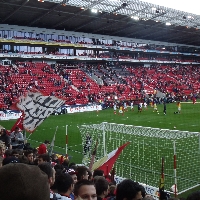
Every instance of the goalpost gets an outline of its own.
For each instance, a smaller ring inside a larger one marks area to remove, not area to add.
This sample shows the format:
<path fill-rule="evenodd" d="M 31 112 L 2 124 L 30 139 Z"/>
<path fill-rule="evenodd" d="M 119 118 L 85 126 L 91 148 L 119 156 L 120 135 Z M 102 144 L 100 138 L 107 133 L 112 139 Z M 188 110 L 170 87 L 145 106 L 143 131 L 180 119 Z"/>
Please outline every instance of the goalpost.
<path fill-rule="evenodd" d="M 126 142 L 130 141 L 131 142 L 123 151 L 115 165 L 116 175 L 125 178 L 132 178 L 130 179 L 152 186 L 157 187 L 159 186 L 159 182 L 161 166 L 161 160 L 163 156 L 165 159 L 164 171 L 165 177 L 165 189 L 169 191 L 172 185 L 176 184 L 179 194 L 199 185 L 200 181 L 200 132 L 193 132 L 146 127 L 129 125 L 110 123 L 105 122 L 100 124 L 81 125 L 79 128 L 82 138 L 83 148 L 86 142 L 86 138 L 89 134 L 91 138 L 91 148 L 84 154 L 83 162 L 85 165 L 89 165 L 92 150 L 94 147 L 97 140 L 98 140 L 98 145 L 96 159 L 97 160 Z"/>

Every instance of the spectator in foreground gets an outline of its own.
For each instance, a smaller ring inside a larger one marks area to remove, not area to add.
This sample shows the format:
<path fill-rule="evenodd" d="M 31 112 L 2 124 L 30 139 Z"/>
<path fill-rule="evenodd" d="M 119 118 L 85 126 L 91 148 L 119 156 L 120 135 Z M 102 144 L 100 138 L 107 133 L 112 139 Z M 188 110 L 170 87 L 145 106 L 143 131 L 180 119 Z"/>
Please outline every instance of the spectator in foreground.
<path fill-rule="evenodd" d="M 200 191 L 196 191 L 194 192 L 188 196 L 186 200 L 199 200 L 200 198 Z"/>
<path fill-rule="evenodd" d="M 58 194 L 57 192 L 56 195 L 57 199 L 68 200 L 72 200 L 70 196 L 73 191 L 74 187 L 74 182 L 71 176 L 67 173 L 62 173 L 56 177 L 55 184 Z"/>
<path fill-rule="evenodd" d="M 129 179 L 126 179 L 122 181 L 122 182 L 117 185 L 116 196 L 116 200 L 121 200 L 125 199 L 130 200 L 142 200 L 142 193 L 141 188 L 139 184 L 139 183 L 133 181 Z"/>
<path fill-rule="evenodd" d="M 100 176 L 99 176 L 97 180 L 95 181 L 95 185 L 97 197 L 97 200 L 103 200 L 108 194 L 109 185 L 108 182 L 104 177 Z"/>
<path fill-rule="evenodd" d="M 97 200 L 97 196 L 95 187 L 93 183 L 88 180 L 84 179 L 83 179 L 79 181 L 75 184 L 74 190 L 75 200 L 77 199 L 78 200 L 82 199 L 93 200 Z"/>
<path fill-rule="evenodd" d="M 83 179 L 87 179 L 88 181 L 88 171 L 87 167 L 83 166 L 78 166 L 76 170 L 77 176 L 77 180 L 79 181 Z"/>
<path fill-rule="evenodd" d="M 48 153 L 44 154 L 42 154 L 38 156 L 38 165 L 46 162 L 50 163 L 50 157 Z"/>
<path fill-rule="evenodd" d="M 93 173 L 93 178 L 96 176 L 104 176 L 104 171 L 103 170 L 95 169 Z"/>
<path fill-rule="evenodd" d="M 37 166 L 41 169 L 39 170 L 41 170 L 45 173 L 47 174 L 48 178 L 49 189 L 54 183 L 55 181 L 55 172 L 54 167 L 53 169 L 50 163 L 43 163 Z M 56 199 L 56 196 L 53 191 L 50 190 L 50 200 L 52 200 Z"/>
<path fill-rule="evenodd" d="M 28 200 L 49 200 L 49 194 L 50 192 L 49 188 L 47 175 L 43 172 L 36 166 L 35 166 L 19 163 L 12 164 L 14 163 L 3 166 L 0 170 L 0 199 L 3 200 L 23 200 L 21 199 Z"/>

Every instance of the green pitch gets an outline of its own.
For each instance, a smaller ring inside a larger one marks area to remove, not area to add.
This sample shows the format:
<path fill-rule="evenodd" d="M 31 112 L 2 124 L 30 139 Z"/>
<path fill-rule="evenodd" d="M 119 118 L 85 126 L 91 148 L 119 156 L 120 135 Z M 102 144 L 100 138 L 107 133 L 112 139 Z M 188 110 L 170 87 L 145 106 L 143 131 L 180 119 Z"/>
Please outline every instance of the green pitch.
<path fill-rule="evenodd" d="M 71 162 L 81 163 L 83 155 L 82 153 L 83 149 L 81 143 L 81 136 L 79 130 L 77 126 L 84 124 L 98 124 L 104 122 L 115 123 L 120 124 L 151 127 L 166 129 L 174 129 L 193 132 L 199 132 L 200 128 L 200 102 L 194 105 L 190 102 L 191 103 L 182 103 L 181 109 L 181 114 L 174 114 L 177 110 L 176 103 L 167 104 L 167 115 L 163 115 L 163 105 L 158 105 L 158 110 L 159 114 L 153 111 L 152 107 L 148 106 L 148 110 L 143 110 L 142 113 L 138 113 L 137 106 L 134 107 L 134 111 L 130 111 L 130 107 L 124 114 L 124 116 L 118 114 L 118 110 L 116 115 L 114 114 L 113 109 L 108 109 L 97 112 L 96 111 L 90 112 L 78 113 L 61 115 L 57 116 L 51 116 L 42 123 L 29 138 L 29 142 L 31 143 L 31 146 L 36 147 L 46 139 L 51 141 L 57 126 L 58 127 L 55 144 L 54 151 L 65 155 L 65 142 L 66 126 L 67 124 L 68 140 L 68 155 L 71 156 Z M 11 128 L 15 121 L 12 120 L 8 121 L 1 121 L 1 125 L 7 129 Z M 191 176 L 195 176 L 195 171 Z M 185 148 L 188 149 L 187 143 Z M 190 163 L 190 160 L 185 161 Z"/>

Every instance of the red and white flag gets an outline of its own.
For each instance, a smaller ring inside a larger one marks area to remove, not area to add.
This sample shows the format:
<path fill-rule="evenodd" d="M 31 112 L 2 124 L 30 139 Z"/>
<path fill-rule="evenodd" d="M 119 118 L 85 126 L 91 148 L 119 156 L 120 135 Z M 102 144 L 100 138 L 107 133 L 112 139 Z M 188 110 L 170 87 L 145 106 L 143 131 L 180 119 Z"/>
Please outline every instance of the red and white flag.
<path fill-rule="evenodd" d="M 104 157 L 99 160 L 93 164 L 92 169 L 92 170 L 99 169 L 104 171 L 104 175 L 108 175 L 111 170 L 112 169 L 114 164 L 124 148 L 129 144 L 131 143 L 129 142 L 126 143 L 118 148 L 114 150 L 108 154 Z"/>
<path fill-rule="evenodd" d="M 26 96 L 21 96 L 16 104 L 16 107 L 23 112 L 23 126 L 25 130 L 29 132 L 33 132 L 39 125 L 57 109 L 62 106 L 65 102 L 65 100 L 59 99 L 57 97 L 53 96 L 45 96 L 39 92 L 33 92 L 29 91 Z"/>
<path fill-rule="evenodd" d="M 23 126 L 23 117 L 21 114 L 20 119 L 19 117 L 13 126 L 10 131 L 11 134 L 15 129 L 17 127 L 22 130 L 24 129 Z"/>

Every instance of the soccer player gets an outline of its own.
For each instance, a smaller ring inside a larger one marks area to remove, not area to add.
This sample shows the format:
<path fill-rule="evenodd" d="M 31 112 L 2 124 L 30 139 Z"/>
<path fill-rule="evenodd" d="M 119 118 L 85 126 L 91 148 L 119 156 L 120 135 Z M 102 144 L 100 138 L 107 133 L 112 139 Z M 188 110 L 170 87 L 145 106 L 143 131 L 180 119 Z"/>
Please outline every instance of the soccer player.
<path fill-rule="evenodd" d="M 121 103 L 119 110 L 119 114 L 125 115 L 124 114 L 124 109 Z"/>
<path fill-rule="evenodd" d="M 127 111 L 127 105 L 125 101 L 124 103 L 124 107 L 123 105 L 124 109 L 124 112 Z"/>
<path fill-rule="evenodd" d="M 114 112 L 114 114 L 116 114 L 117 106 L 115 102 L 113 106 Z"/>
<path fill-rule="evenodd" d="M 166 103 L 164 101 L 164 110 L 163 111 L 165 116 L 166 114 Z"/>
<path fill-rule="evenodd" d="M 131 111 L 134 111 L 134 106 L 133 101 L 131 101 L 130 106 Z"/>
<path fill-rule="evenodd" d="M 153 112 L 157 112 L 157 105 L 154 101 L 153 109 L 154 108 Z"/>
<path fill-rule="evenodd" d="M 196 103 L 196 99 L 193 95 L 192 100 L 194 105 Z"/>
<path fill-rule="evenodd" d="M 142 103 L 138 103 L 138 113 L 141 113 L 142 109 Z"/>
<path fill-rule="evenodd" d="M 145 101 L 143 104 L 145 110 L 147 110 L 147 103 Z"/>
<path fill-rule="evenodd" d="M 182 113 L 181 112 L 181 102 L 178 102 L 177 104 L 178 110 L 178 114 Z"/>

